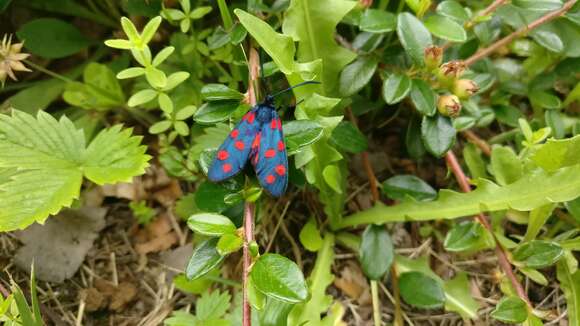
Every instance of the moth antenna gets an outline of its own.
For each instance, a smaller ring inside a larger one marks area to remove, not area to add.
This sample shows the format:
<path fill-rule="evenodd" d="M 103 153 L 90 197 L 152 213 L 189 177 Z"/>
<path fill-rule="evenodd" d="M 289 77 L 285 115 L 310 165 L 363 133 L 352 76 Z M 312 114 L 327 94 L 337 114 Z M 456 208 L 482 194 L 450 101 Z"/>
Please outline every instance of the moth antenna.
<path fill-rule="evenodd" d="M 266 96 L 266 101 L 271 100 L 269 101 L 273 100 L 273 98 L 277 96 L 293 89 L 304 85 L 313 84 L 321 84 L 320 82 L 314 81 L 305 81 L 290 87 L 284 90 L 278 92 L 272 95 L 270 95 Z"/>

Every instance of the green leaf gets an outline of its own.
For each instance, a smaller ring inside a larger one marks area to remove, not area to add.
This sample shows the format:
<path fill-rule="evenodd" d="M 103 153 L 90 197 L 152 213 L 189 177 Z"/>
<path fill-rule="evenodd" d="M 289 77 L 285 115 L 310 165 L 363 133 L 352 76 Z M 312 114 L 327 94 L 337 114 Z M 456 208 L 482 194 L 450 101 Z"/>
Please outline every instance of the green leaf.
<path fill-rule="evenodd" d="M 11 116 L 0 114 L 0 150 L 3 154 L 0 158 L 0 168 L 18 168 L 17 172 L 0 184 L 0 230 L 5 231 L 23 228 L 35 222 L 44 222 L 49 215 L 55 214 L 63 207 L 70 207 L 74 199 L 78 198 L 83 176 L 98 184 L 128 181 L 134 176 L 144 173 L 150 156 L 145 155 L 146 146 L 140 146 L 141 137 L 131 137 L 131 129 L 122 130 L 120 125 L 101 131 L 87 148 L 83 131 L 77 129 L 69 119 L 64 116 L 58 121 L 47 113 L 40 110 L 36 117 L 14 110 Z"/>
<path fill-rule="evenodd" d="M 126 79 L 133 78 L 141 76 L 145 74 L 145 69 L 141 67 L 133 67 L 122 70 L 116 76 L 117 79 Z"/>
<path fill-rule="evenodd" d="M 532 240 L 532 241 L 524 243 L 517 248 L 513 253 L 513 259 L 531 268 L 542 268 L 550 266 L 556 263 L 564 255 L 564 251 L 558 243 L 554 242 L 539 240 Z"/>
<path fill-rule="evenodd" d="M 420 272 L 413 271 L 402 273 L 399 278 L 399 287 L 401 296 L 406 303 L 413 306 L 424 309 L 433 309 L 442 307 L 445 302 L 445 294 L 443 289 L 441 283 L 437 280 Z"/>
<path fill-rule="evenodd" d="M 186 268 L 185 273 L 188 279 L 197 279 L 203 276 L 215 268 L 225 258 L 219 254 L 216 248 L 219 238 L 211 238 L 199 244 L 195 249 Z"/>
<path fill-rule="evenodd" d="M 158 134 L 162 133 L 166 131 L 172 126 L 172 122 L 167 120 L 162 120 L 164 121 L 159 121 L 152 125 L 149 129 L 149 133 L 154 134 Z"/>
<path fill-rule="evenodd" d="M 434 35 L 440 38 L 453 42 L 457 42 L 461 43 L 467 41 L 467 35 L 463 27 L 452 19 L 442 15 L 435 14 L 430 16 L 426 19 L 424 23 L 428 30 Z"/>
<path fill-rule="evenodd" d="M 354 153 L 358 153 L 362 152 L 366 150 L 368 146 L 366 137 L 350 122 L 346 121 L 341 121 L 332 131 L 330 139 L 330 143 L 334 145 L 339 149 L 349 152 Z"/>
<path fill-rule="evenodd" d="M 335 192 L 340 194 L 343 193 L 342 185 L 340 184 L 340 180 L 342 180 L 340 168 L 334 165 L 328 165 L 330 166 L 326 166 L 323 170 L 322 173 L 324 180 L 329 187 Z"/>
<path fill-rule="evenodd" d="M 315 252 L 319 250 L 322 247 L 323 241 L 315 219 L 311 217 L 308 222 L 304 226 L 300 232 L 299 237 L 300 241 L 305 248 L 310 251 Z"/>
<path fill-rule="evenodd" d="M 342 96 L 347 97 L 357 93 L 359 91 L 368 83 L 376 71 L 377 65 L 377 61 L 370 57 L 359 57 L 357 60 L 346 66 L 340 75 L 339 86 L 339 92 Z"/>
<path fill-rule="evenodd" d="M 450 149 L 454 142 L 456 137 L 456 131 L 453 126 L 450 118 L 439 115 L 432 117 L 423 117 L 421 128 L 422 139 L 426 149 L 432 154 L 437 157 L 442 157 Z"/>
<path fill-rule="evenodd" d="M 163 48 L 154 58 L 151 65 L 156 66 L 157 66 L 164 62 L 174 51 L 176 49 L 172 46 L 170 46 Z"/>
<path fill-rule="evenodd" d="M 531 159 L 540 167 L 547 171 L 555 171 L 560 168 L 574 165 L 580 163 L 580 157 L 578 154 L 580 151 L 580 134 L 572 138 L 560 140 L 550 139 L 544 144 L 542 145 L 532 154 Z"/>
<path fill-rule="evenodd" d="M 236 227 L 232 221 L 227 217 L 219 214 L 205 213 L 200 213 L 191 216 L 188 220 L 188 227 L 193 231 L 204 235 L 211 236 L 221 236 L 225 234 L 232 234 L 236 231 Z"/>
<path fill-rule="evenodd" d="M 406 12 L 399 14 L 397 22 L 397 33 L 402 45 L 415 64 L 422 66 L 424 65 L 424 49 L 428 46 L 433 44 L 432 38 L 428 30 L 423 24 L 423 23 L 410 13 Z"/>
<path fill-rule="evenodd" d="M 21 26 L 17 33 L 18 38 L 24 42 L 27 49 L 33 54 L 46 58 L 52 59 L 65 57 L 74 54 L 87 47 L 90 43 L 87 39 L 75 26 L 55 18 L 41 18 L 30 21 Z"/>
<path fill-rule="evenodd" d="M 412 82 L 412 86 L 410 92 L 410 97 L 417 110 L 422 114 L 428 116 L 433 116 L 436 112 L 436 98 L 437 96 L 429 84 L 422 80 L 418 79 L 414 79 Z"/>
<path fill-rule="evenodd" d="M 438 4 L 436 11 L 439 14 L 453 19 L 459 23 L 462 24 L 468 20 L 469 16 L 466 10 L 462 6 L 459 2 L 452 0 L 447 0 Z"/>
<path fill-rule="evenodd" d="M 161 89 L 167 86 L 167 77 L 165 73 L 163 71 L 152 66 L 148 66 L 150 67 L 145 68 L 145 76 L 150 85 L 154 87 L 154 88 Z"/>
<path fill-rule="evenodd" d="M 314 143 L 322 137 L 324 131 L 321 125 L 317 122 L 309 120 L 294 120 L 283 124 L 283 132 L 285 137 L 288 153 L 289 154 L 296 152 L 301 148 Z"/>
<path fill-rule="evenodd" d="M 561 100 L 556 96 L 550 93 L 543 91 L 538 91 L 536 90 L 529 93 L 530 100 L 533 104 L 546 109 L 558 109 L 562 107 Z"/>
<path fill-rule="evenodd" d="M 447 234 L 444 241 L 444 247 L 446 251 L 456 252 L 478 250 L 493 247 L 494 243 L 493 237 L 491 235 L 481 224 L 477 222 L 469 221 L 454 225 L 452 229 Z"/>
<path fill-rule="evenodd" d="M 112 70 L 105 65 L 92 62 L 87 65 L 83 74 L 84 83 L 68 83 L 65 91 L 63 95 L 64 100 L 69 104 L 87 109 L 106 110 L 115 107 L 123 106 L 125 102 L 124 94 L 122 89 Z"/>
<path fill-rule="evenodd" d="M 208 6 L 202 6 L 196 8 L 190 13 L 189 18 L 194 20 L 199 19 L 203 17 L 212 11 L 212 7 Z"/>
<path fill-rule="evenodd" d="M 519 297 L 512 296 L 510 297 L 505 297 L 498 303 L 496 307 L 491 313 L 491 317 L 497 320 L 508 323 L 522 323 L 527 319 L 528 315 L 527 304 Z"/>
<path fill-rule="evenodd" d="M 217 246 L 217 250 L 220 255 L 226 255 L 239 250 L 243 245 L 243 239 L 236 234 L 225 234 L 220 237 Z"/>
<path fill-rule="evenodd" d="M 537 170 L 523 176 L 517 181 L 507 186 L 499 186 L 485 179 L 476 179 L 477 189 L 469 193 L 458 193 L 448 190 L 440 191 L 437 201 L 425 202 L 406 202 L 393 206 L 386 206 L 379 204 L 372 208 L 344 218 L 340 223 L 340 227 L 344 227 L 363 224 L 410 221 L 446 219 L 450 219 L 477 214 L 481 212 L 490 212 L 511 209 L 523 211 L 528 211 L 552 202 L 556 203 L 569 201 L 580 196 L 580 164 L 572 167 L 563 168 L 553 173 L 544 172 Z"/>
<path fill-rule="evenodd" d="M 214 124 L 226 120 L 235 112 L 239 105 L 239 101 L 231 101 L 215 101 L 206 103 L 200 107 L 194 115 L 193 118 L 195 121 L 201 124 Z"/>
<path fill-rule="evenodd" d="M 499 184 L 504 186 L 512 183 L 518 180 L 522 176 L 523 170 L 522 164 L 516 154 L 510 147 L 502 146 L 495 146 L 492 148 L 491 159 L 491 166 L 496 180 Z"/>
<path fill-rule="evenodd" d="M 231 193 L 236 191 L 230 190 L 223 185 L 210 182 L 205 182 L 198 186 L 196 193 L 195 200 L 197 207 L 204 211 L 211 212 L 215 212 L 219 213 L 225 211 L 229 206 L 224 202 L 224 198 Z"/>
<path fill-rule="evenodd" d="M 0 3 L 0 13 L 4 12 L 8 7 L 10 4 L 12 0 L 1 0 Z"/>
<path fill-rule="evenodd" d="M 236 16 L 240 19 L 240 22 L 245 28 L 274 61 L 280 70 L 281 71 L 286 74 L 292 74 L 294 67 L 294 58 L 295 50 L 294 43 L 291 37 L 282 34 L 276 33 L 272 27 L 262 20 L 240 9 L 235 9 L 234 12 Z"/>
<path fill-rule="evenodd" d="M 486 163 L 482 157 L 481 151 L 473 144 L 467 143 L 463 150 L 463 157 L 468 168 L 471 176 L 476 179 L 479 178 L 486 178 L 487 176 Z"/>
<path fill-rule="evenodd" d="M 474 299 L 470 291 L 471 286 L 465 272 L 460 272 L 452 279 L 444 283 L 444 288 L 446 300 L 445 303 L 445 311 L 453 311 L 459 313 L 463 318 L 476 320 L 478 316 L 477 312 L 480 307 L 479 303 Z"/>
<path fill-rule="evenodd" d="M 404 99 L 411 90 L 412 86 L 411 80 L 404 74 L 393 73 L 385 80 L 383 84 L 382 93 L 383 97 L 387 104 L 392 105 L 397 103 Z"/>
<path fill-rule="evenodd" d="M 156 16 L 147 23 L 143 29 L 142 33 L 141 34 L 141 41 L 143 45 L 148 44 L 155 34 L 162 21 L 162 17 L 158 16 Z"/>
<path fill-rule="evenodd" d="M 224 85 L 220 84 L 205 84 L 201 90 L 201 94 L 204 99 L 208 101 L 231 100 L 241 100 L 244 98 L 244 94 L 243 94 Z"/>
<path fill-rule="evenodd" d="M 575 199 L 567 202 L 566 201 L 565 206 L 568 211 L 576 220 L 580 221 L 580 197 L 579 197 Z"/>
<path fill-rule="evenodd" d="M 401 201 L 412 198 L 418 201 L 427 201 L 435 199 L 437 195 L 436 191 L 428 184 L 421 179 L 413 175 L 397 175 L 386 180 L 382 185 L 382 190 L 385 195 L 392 199 Z"/>
<path fill-rule="evenodd" d="M 372 280 L 379 280 L 386 274 L 387 274 L 393 262 L 394 252 L 392 240 L 384 226 L 374 225 L 368 225 L 362 236 L 359 253 L 362 269 L 367 277 Z"/>
<path fill-rule="evenodd" d="M 416 117 L 412 117 L 409 122 L 406 133 L 405 138 L 405 142 L 407 151 L 410 156 L 415 159 L 420 159 L 424 155 L 426 151 L 421 137 L 421 120 Z"/>
<path fill-rule="evenodd" d="M 276 254 L 265 254 L 258 259 L 253 266 L 250 275 L 256 288 L 266 295 L 277 299 L 283 301 L 291 303 L 297 303 L 305 301 L 308 296 L 308 290 L 302 272 L 296 264 L 283 256 Z"/>
<path fill-rule="evenodd" d="M 196 300 L 196 306 L 195 311 L 197 320 L 203 323 L 215 320 L 224 317 L 230 306 L 230 302 L 231 298 L 230 294 L 226 291 L 222 292 L 218 290 L 213 291 L 204 293 L 203 295 Z M 207 325 L 216 325 L 208 323 Z"/>
<path fill-rule="evenodd" d="M 552 214 L 552 212 L 556 205 L 552 203 L 547 204 L 534 209 L 530 212 L 528 226 L 524 237 L 523 242 L 534 240 L 539 233 L 541 229 L 548 219 Z"/>
<path fill-rule="evenodd" d="M 374 9 L 368 9 L 361 15 L 359 25 L 360 30 L 373 33 L 384 33 L 393 31 L 396 27 L 396 16 L 392 13 L 380 10 Z"/>
<path fill-rule="evenodd" d="M 563 260 L 557 264 L 557 278 L 560 283 L 560 287 L 564 294 L 567 305 L 568 321 L 569 325 L 580 325 L 580 271 L 571 272 L 567 264 Z"/>
<path fill-rule="evenodd" d="M 133 107 L 135 107 L 149 102 L 157 97 L 158 93 L 155 91 L 151 89 L 145 89 L 136 93 L 129 98 L 128 102 L 128 106 Z"/>
<path fill-rule="evenodd" d="M 297 57 L 299 62 L 311 62 L 318 59 L 322 59 L 322 81 L 325 93 L 330 94 L 336 91 L 339 74 L 345 65 L 355 59 L 356 55 L 349 50 L 337 45 L 334 38 L 336 26 L 343 18 L 349 12 L 356 6 L 356 1 L 334 0 L 320 0 L 316 1 L 302 0 L 292 0 L 289 7 L 286 11 L 282 27 L 283 33 L 292 37 L 294 41 L 298 41 L 298 50 Z M 293 56 L 293 52 L 287 55 Z"/>

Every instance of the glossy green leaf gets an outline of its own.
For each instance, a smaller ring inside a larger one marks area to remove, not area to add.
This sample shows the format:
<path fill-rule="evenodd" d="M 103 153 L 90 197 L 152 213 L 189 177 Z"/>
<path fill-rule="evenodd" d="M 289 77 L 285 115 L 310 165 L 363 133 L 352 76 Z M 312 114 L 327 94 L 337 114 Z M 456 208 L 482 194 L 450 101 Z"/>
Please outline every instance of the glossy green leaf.
<path fill-rule="evenodd" d="M 40 18 L 28 22 L 20 27 L 17 33 L 18 38 L 24 42 L 26 48 L 33 54 L 49 59 L 65 57 L 76 53 L 90 45 L 88 39 L 74 26 L 61 20 L 53 18 Z"/>
<path fill-rule="evenodd" d="M 437 195 L 436 191 L 428 184 L 421 179 L 413 175 L 397 175 L 386 180 L 382 185 L 382 190 L 385 195 L 392 199 L 401 201 L 412 198 L 418 201 L 427 201 L 435 199 Z"/>
<path fill-rule="evenodd" d="M 139 106 L 141 105 L 149 102 L 156 98 L 158 94 L 157 92 L 151 89 L 145 89 L 140 91 L 139 91 L 131 96 L 128 101 L 128 106 L 133 107 Z"/>
<path fill-rule="evenodd" d="M 527 304 L 519 297 L 512 296 L 510 297 L 505 297 L 498 303 L 496 307 L 491 313 L 491 317 L 497 320 L 507 323 L 522 323 L 527 319 L 528 315 Z"/>
<path fill-rule="evenodd" d="M 456 131 L 453 126 L 450 118 L 439 115 L 432 117 L 423 117 L 421 128 L 422 139 L 426 149 L 432 154 L 437 157 L 442 157 L 450 149 L 454 142 L 456 137 Z"/>
<path fill-rule="evenodd" d="M 357 60 L 346 66 L 340 75 L 339 86 L 339 93 L 345 97 L 353 95 L 359 91 L 370 81 L 376 70 L 377 66 L 377 62 L 371 57 L 359 57 Z"/>
<path fill-rule="evenodd" d="M 322 247 L 323 241 L 315 219 L 311 217 L 308 222 L 304 226 L 301 230 L 299 234 L 299 238 L 302 245 L 308 250 L 314 252 L 318 251 Z"/>
<path fill-rule="evenodd" d="M 434 44 L 428 29 L 423 24 L 423 23 L 410 13 L 405 12 L 400 14 L 399 14 L 397 22 L 397 33 L 401 42 L 407 53 L 411 58 L 415 64 L 422 66 L 424 65 L 424 49 L 428 46 Z"/>
<path fill-rule="evenodd" d="M 562 107 L 561 100 L 556 96 L 550 93 L 542 91 L 532 91 L 529 95 L 530 99 L 532 103 L 540 107 L 548 109 L 558 109 Z"/>
<path fill-rule="evenodd" d="M 216 248 L 218 242 L 218 238 L 211 238 L 200 243 L 195 249 L 186 268 L 185 273 L 188 279 L 197 279 L 208 273 L 216 267 L 223 261 L 224 257 L 219 254 Z"/>
<path fill-rule="evenodd" d="M 414 79 L 412 82 L 412 87 L 409 94 L 411 99 L 417 110 L 422 114 L 428 116 L 433 116 L 436 112 L 436 99 L 437 95 L 429 85 L 425 81 L 418 79 Z"/>
<path fill-rule="evenodd" d="M 395 30 L 396 26 L 396 16 L 392 13 L 380 10 L 374 9 L 368 9 L 361 15 L 359 25 L 360 30 L 373 33 L 384 33 L 389 32 Z"/>
<path fill-rule="evenodd" d="M 368 146 L 366 137 L 350 122 L 346 121 L 342 121 L 334 128 L 330 137 L 330 143 L 334 145 L 339 149 L 349 152 L 354 153 L 358 153 L 362 152 L 366 150 Z"/>
<path fill-rule="evenodd" d="M 471 286 L 466 273 L 464 272 L 460 272 L 452 279 L 444 283 L 444 288 L 446 300 L 445 303 L 445 311 L 453 311 L 459 313 L 464 318 L 477 319 L 478 315 L 478 310 L 480 307 L 479 303 L 474 298 L 470 291 Z"/>
<path fill-rule="evenodd" d="M 314 143 L 322 137 L 323 133 L 323 128 L 319 123 L 309 120 L 294 120 L 283 124 L 283 130 L 289 154 L 295 152 L 301 148 Z"/>
<path fill-rule="evenodd" d="M 532 241 L 524 243 L 517 248 L 513 253 L 513 259 L 518 262 L 522 263 L 526 266 L 532 268 L 542 268 L 550 266 L 556 263 L 563 256 L 564 252 L 562 248 L 558 243 L 554 242 L 539 240 L 532 240 Z"/>
<path fill-rule="evenodd" d="M 226 196 L 235 191 L 231 191 L 223 185 L 210 182 L 205 182 L 198 186 L 196 193 L 195 200 L 197 207 L 204 211 L 209 212 L 213 212 L 220 213 L 227 209 L 229 205 L 226 204 L 224 200 Z"/>
<path fill-rule="evenodd" d="M 406 133 L 405 137 L 405 141 L 406 149 L 408 153 L 411 157 L 415 159 L 419 159 L 424 156 L 426 152 L 425 147 L 422 140 L 421 133 L 421 120 L 414 116 L 409 122 Z"/>
<path fill-rule="evenodd" d="M 283 256 L 276 254 L 265 254 L 258 259 L 254 264 L 250 273 L 250 276 L 256 288 L 266 295 L 277 299 L 283 301 L 291 303 L 298 303 L 306 300 L 308 296 L 308 291 L 304 277 L 300 269 L 295 263 Z"/>
<path fill-rule="evenodd" d="M 231 101 L 228 100 L 224 101 L 215 101 L 206 103 L 199 108 L 194 115 L 193 118 L 196 122 L 203 124 L 214 124 L 226 120 L 235 112 L 239 105 L 239 101 Z"/>
<path fill-rule="evenodd" d="M 444 241 L 444 247 L 446 251 L 456 252 L 478 250 L 489 248 L 494 246 L 494 241 L 491 235 L 479 222 L 468 221 L 454 225 L 452 229 L 447 234 Z"/>
<path fill-rule="evenodd" d="M 407 76 L 403 74 L 393 73 L 384 81 L 382 90 L 382 94 L 385 101 L 388 104 L 392 105 L 397 103 L 404 99 L 411 90 L 412 86 L 412 82 Z"/>
<path fill-rule="evenodd" d="M 207 101 L 233 100 L 241 100 L 244 98 L 244 94 L 243 94 L 224 85 L 220 84 L 207 84 L 202 87 L 201 92 L 202 97 Z"/>
<path fill-rule="evenodd" d="M 326 184 L 335 192 L 340 194 L 344 192 L 343 191 L 340 181 L 342 178 L 341 176 L 342 174 L 340 170 L 337 166 L 333 165 L 329 165 L 324 168 L 322 172 L 323 177 Z"/>
<path fill-rule="evenodd" d="M 394 250 L 392 240 L 384 226 L 374 225 L 368 225 L 362 236 L 359 254 L 362 269 L 367 277 L 372 280 L 380 280 L 383 276 L 387 274 L 393 262 L 394 256 Z"/>
<path fill-rule="evenodd" d="M 572 138 L 560 140 L 550 139 L 544 144 L 539 147 L 534 153 L 531 158 L 537 165 L 547 171 L 554 171 L 560 168 L 574 165 L 580 163 L 580 157 L 578 154 L 580 151 L 580 134 Z"/>
<path fill-rule="evenodd" d="M 454 0 L 445 0 L 438 4 L 436 10 L 438 14 L 448 17 L 456 21 L 461 24 L 462 24 L 469 19 L 468 13 L 464 7 L 458 2 Z"/>
<path fill-rule="evenodd" d="M 199 213 L 189 217 L 187 223 L 189 228 L 193 231 L 204 235 L 213 236 L 220 236 L 226 234 L 233 234 L 236 230 L 234 223 L 227 217 L 219 214 L 207 213 Z"/>
<path fill-rule="evenodd" d="M 216 247 L 217 250 L 220 255 L 226 255 L 239 250 L 243 245 L 243 239 L 239 235 L 231 233 L 226 233 L 228 234 L 224 234 L 220 237 Z"/>
<path fill-rule="evenodd" d="M 425 309 L 433 309 L 442 307 L 445 302 L 445 294 L 441 283 L 437 280 L 420 272 L 412 271 L 401 274 L 399 278 L 399 287 L 401 296 L 406 303 L 415 307 Z"/>
<path fill-rule="evenodd" d="M 491 161 L 491 165 L 496 181 L 501 185 L 507 185 L 516 181 L 522 176 L 523 170 L 522 164 L 516 154 L 511 148 L 504 146 L 495 146 L 492 148 Z"/>
<path fill-rule="evenodd" d="M 467 34 L 462 26 L 452 19 L 442 15 L 435 14 L 430 16 L 426 19 L 424 23 L 428 30 L 434 35 L 440 38 L 453 42 L 465 42 L 467 39 Z"/>
<path fill-rule="evenodd" d="M 469 193 L 459 193 L 447 190 L 440 191 L 437 200 L 429 202 L 406 202 L 393 206 L 387 206 L 379 204 L 370 209 L 356 213 L 342 220 L 340 227 L 344 227 L 363 224 L 374 224 L 398 221 L 407 221 L 449 219 L 473 215 L 483 212 L 490 212 L 511 209 L 523 211 L 528 211 L 552 202 L 566 202 L 580 196 L 580 165 L 560 169 L 556 172 L 550 173 L 536 170 L 523 176 L 517 181 L 507 186 L 499 186 L 484 179 L 473 180 L 477 182 L 477 189 Z"/>

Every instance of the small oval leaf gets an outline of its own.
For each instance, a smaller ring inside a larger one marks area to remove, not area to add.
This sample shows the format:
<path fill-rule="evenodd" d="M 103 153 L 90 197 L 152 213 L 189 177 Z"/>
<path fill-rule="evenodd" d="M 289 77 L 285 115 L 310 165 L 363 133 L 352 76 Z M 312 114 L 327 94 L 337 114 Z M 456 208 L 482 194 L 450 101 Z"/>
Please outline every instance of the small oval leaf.
<path fill-rule="evenodd" d="M 294 303 L 299 303 L 305 301 L 308 297 L 308 289 L 303 275 L 300 269 L 294 262 L 283 256 L 276 254 L 267 254 L 260 257 L 253 266 L 250 275 L 253 283 L 257 289 L 266 295 L 285 302 Z"/>

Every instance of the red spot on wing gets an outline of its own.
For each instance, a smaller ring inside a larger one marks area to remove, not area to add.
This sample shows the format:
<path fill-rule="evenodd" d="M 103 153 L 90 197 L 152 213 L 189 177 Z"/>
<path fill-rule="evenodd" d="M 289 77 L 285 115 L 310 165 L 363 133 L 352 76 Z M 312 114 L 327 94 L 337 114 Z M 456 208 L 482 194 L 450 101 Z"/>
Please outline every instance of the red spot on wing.
<path fill-rule="evenodd" d="M 251 147 L 254 148 L 259 148 L 260 143 L 261 139 L 261 134 L 260 132 L 256 134 L 256 137 L 255 137 Z"/>
<path fill-rule="evenodd" d="M 274 183 L 275 179 L 275 176 L 271 175 L 267 175 L 265 179 L 266 183 L 270 184 Z"/>
<path fill-rule="evenodd" d="M 279 141 L 277 145 L 278 151 L 284 151 L 285 149 L 285 145 L 283 141 Z"/>
<path fill-rule="evenodd" d="M 268 149 L 264 154 L 265 157 L 268 158 L 273 158 L 276 154 L 275 150 L 271 149 Z"/>
<path fill-rule="evenodd" d="M 285 175 L 286 173 L 286 167 L 283 165 L 277 165 L 275 168 L 276 173 L 281 176 Z"/>
<path fill-rule="evenodd" d="M 248 121 L 248 123 L 252 124 L 254 122 L 255 118 L 255 113 L 251 112 L 249 113 L 247 113 L 244 117 L 244 119 Z"/>
<path fill-rule="evenodd" d="M 271 129 L 276 129 L 277 127 L 277 121 L 276 119 L 272 119 L 270 125 Z"/>
<path fill-rule="evenodd" d="M 217 154 L 217 158 L 220 160 L 226 160 L 229 156 L 228 152 L 224 150 L 219 150 Z"/>
<path fill-rule="evenodd" d="M 231 164 L 227 163 L 225 163 L 224 165 L 223 163 L 222 170 L 225 172 L 223 173 L 227 173 L 231 171 L 232 169 L 232 168 Z"/>
<path fill-rule="evenodd" d="M 245 146 L 243 142 L 241 141 L 236 141 L 234 145 L 237 149 L 241 151 L 242 150 L 246 147 Z"/>
<path fill-rule="evenodd" d="M 231 132 L 230 136 L 234 139 L 237 138 L 239 134 L 239 130 L 235 129 Z"/>

